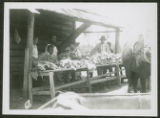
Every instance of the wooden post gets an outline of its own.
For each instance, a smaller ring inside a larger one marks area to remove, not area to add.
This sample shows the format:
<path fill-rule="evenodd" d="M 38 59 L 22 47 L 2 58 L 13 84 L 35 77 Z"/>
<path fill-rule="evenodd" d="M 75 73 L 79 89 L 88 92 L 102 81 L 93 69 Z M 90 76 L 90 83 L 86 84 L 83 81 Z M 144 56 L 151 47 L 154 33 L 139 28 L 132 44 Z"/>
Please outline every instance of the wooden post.
<path fill-rule="evenodd" d="M 33 99 L 32 90 L 32 78 L 30 73 L 29 71 L 28 80 L 29 84 L 28 82 L 29 95 L 29 99 L 32 106 L 33 103 Z"/>
<path fill-rule="evenodd" d="M 92 88 L 90 83 L 89 74 L 89 70 L 87 68 L 87 84 L 89 91 L 90 94 L 92 92 Z"/>
<path fill-rule="evenodd" d="M 54 72 L 49 72 L 49 76 L 50 88 L 51 98 L 54 98 L 55 94 L 55 90 L 54 81 Z"/>
<path fill-rule="evenodd" d="M 116 64 L 116 74 L 118 81 L 118 85 L 122 86 L 121 85 L 121 76 L 119 64 Z"/>
<path fill-rule="evenodd" d="M 23 85 L 23 93 L 24 97 L 27 97 L 27 93 L 28 87 L 27 82 L 28 84 L 28 71 L 29 65 L 28 67 L 29 60 L 28 56 L 29 58 L 29 49 L 26 48 L 25 51 L 25 56 L 24 60 L 25 58 L 24 63 L 24 72 Z"/>
<path fill-rule="evenodd" d="M 28 27 L 27 31 L 28 29 L 27 36 L 27 43 L 25 51 L 25 60 L 24 71 L 25 69 L 24 73 L 24 77 L 25 75 L 24 80 L 24 87 L 22 87 L 26 90 L 23 90 L 27 93 L 26 94 L 29 98 L 30 99 L 32 100 L 32 95 L 31 97 L 32 92 L 31 85 L 28 84 L 32 84 L 32 78 L 30 78 L 30 71 L 32 67 L 32 51 L 33 45 L 34 29 L 34 14 L 30 12 L 29 11 L 28 18 L 28 25 L 27 29 Z"/>
<path fill-rule="evenodd" d="M 116 54 L 120 52 L 119 37 L 120 35 L 120 30 L 121 29 L 117 28 L 115 34 L 115 52 Z"/>

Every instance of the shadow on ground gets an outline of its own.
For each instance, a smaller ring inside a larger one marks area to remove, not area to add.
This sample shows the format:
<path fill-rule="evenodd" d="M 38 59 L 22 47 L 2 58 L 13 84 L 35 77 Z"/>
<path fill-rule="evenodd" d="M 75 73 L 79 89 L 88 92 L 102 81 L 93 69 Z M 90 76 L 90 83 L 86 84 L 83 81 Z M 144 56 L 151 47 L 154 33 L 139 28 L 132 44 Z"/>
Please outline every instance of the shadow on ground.
<path fill-rule="evenodd" d="M 96 84 L 92 86 L 93 93 L 119 93 L 123 94 L 124 92 L 124 95 L 127 91 L 127 84 L 125 83 L 124 82 L 121 86 L 117 85 L 116 81 L 111 81 L 109 82 Z M 10 99 L 10 109 L 24 109 L 24 103 L 28 100 L 23 97 L 23 91 L 19 89 L 13 89 L 11 90 Z M 33 100 L 33 107 L 31 108 L 36 109 L 51 99 L 52 98 L 48 95 L 43 95 L 39 96 L 35 95 Z M 61 91 L 73 91 L 79 93 L 88 93 L 88 88 L 82 85 L 81 85 L 74 87 L 65 89 Z"/>

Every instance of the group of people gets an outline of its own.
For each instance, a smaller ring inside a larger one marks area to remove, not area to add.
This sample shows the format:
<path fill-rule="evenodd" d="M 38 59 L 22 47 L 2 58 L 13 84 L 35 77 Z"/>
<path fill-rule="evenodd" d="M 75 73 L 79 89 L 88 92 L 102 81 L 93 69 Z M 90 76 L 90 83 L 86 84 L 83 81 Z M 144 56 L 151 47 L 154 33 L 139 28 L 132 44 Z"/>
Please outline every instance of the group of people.
<path fill-rule="evenodd" d="M 79 43 L 76 42 L 67 47 L 62 53 L 58 55 L 58 51 L 56 45 L 57 41 L 56 43 L 56 36 L 53 36 L 51 40 L 52 42 L 52 44 L 47 44 L 45 48 L 45 51 L 43 53 L 39 54 L 37 46 L 38 42 L 38 37 L 34 38 L 33 42 L 32 55 L 32 67 L 36 69 L 37 65 L 42 62 L 50 62 L 56 64 L 61 60 L 66 59 L 79 59 L 81 58 L 81 54 L 78 48 L 79 44 Z M 67 78 L 65 77 L 71 78 L 67 80 L 73 79 L 73 78 L 75 75 L 74 76 L 73 72 L 65 72 L 62 74 L 63 73 L 59 73 L 55 74 L 56 78 L 58 78 L 58 81 L 61 81 L 63 84 L 63 77 Z"/>
<path fill-rule="evenodd" d="M 58 49 L 57 51 L 56 43 L 57 39 L 56 41 L 56 36 L 53 36 L 52 39 L 53 44 L 47 44 L 45 48 L 45 52 L 41 53 L 39 56 L 37 47 L 38 39 L 39 38 L 35 38 L 33 42 L 33 53 L 32 51 L 33 63 L 35 63 L 36 64 L 38 60 L 41 61 L 48 61 L 54 63 L 55 63 L 59 60 L 67 58 L 74 59 L 78 59 L 82 58 L 82 55 L 78 47 L 79 45 L 80 44 L 76 42 L 67 47 L 61 54 L 57 55 Z M 100 39 L 100 43 L 95 46 L 96 47 L 92 49 L 90 53 L 91 56 L 97 53 L 101 54 L 108 53 L 113 53 L 113 51 L 111 43 L 107 41 L 108 40 L 104 37 L 106 36 L 102 36 Z"/>
<path fill-rule="evenodd" d="M 81 53 L 78 47 L 79 45 L 80 44 L 76 42 L 72 44 L 65 49 L 65 51 L 58 56 L 59 60 L 68 58 L 73 59 L 81 59 L 82 57 Z"/>
<path fill-rule="evenodd" d="M 45 51 L 39 55 L 38 52 L 37 44 L 38 42 L 38 38 L 34 38 L 33 42 L 33 46 L 32 59 L 33 67 L 36 67 L 40 61 L 45 61 L 50 62 L 56 64 L 61 60 L 66 59 L 70 59 L 72 60 L 77 59 L 81 59 L 82 57 L 82 55 L 79 49 L 79 43 L 75 42 L 68 46 L 63 52 L 58 55 L 57 44 L 56 46 L 57 42 L 56 36 L 53 36 L 51 40 L 52 42 L 52 44 L 47 44 L 45 48 Z M 107 38 L 106 40 L 105 36 L 102 36 L 100 39 L 100 43 L 95 46 L 90 53 L 91 56 L 97 53 L 102 53 L 100 54 L 107 53 L 112 53 L 113 51 L 111 47 L 111 43 L 109 42 L 106 43 Z M 73 78 L 75 76 L 72 71 L 70 74 L 66 73 L 64 73 L 62 74 L 66 76 L 65 77 Z M 56 74 L 57 78 L 62 78 L 61 74 Z M 99 69 L 98 70 L 99 72 Z"/>
<path fill-rule="evenodd" d="M 32 59 L 33 65 L 37 65 L 38 63 L 38 61 L 46 61 L 54 63 L 57 63 L 59 59 L 60 60 L 68 58 L 75 59 L 79 59 L 81 58 L 81 54 L 78 48 L 79 44 L 79 43 L 76 42 L 67 47 L 64 52 L 58 55 L 58 53 L 57 55 L 58 51 L 57 48 L 55 44 L 47 44 L 45 48 L 45 51 L 39 55 L 38 52 L 37 44 L 38 42 L 38 38 L 34 38 L 33 43 Z M 52 39 L 53 43 L 55 43 L 56 37 L 57 36 L 53 36 Z"/>

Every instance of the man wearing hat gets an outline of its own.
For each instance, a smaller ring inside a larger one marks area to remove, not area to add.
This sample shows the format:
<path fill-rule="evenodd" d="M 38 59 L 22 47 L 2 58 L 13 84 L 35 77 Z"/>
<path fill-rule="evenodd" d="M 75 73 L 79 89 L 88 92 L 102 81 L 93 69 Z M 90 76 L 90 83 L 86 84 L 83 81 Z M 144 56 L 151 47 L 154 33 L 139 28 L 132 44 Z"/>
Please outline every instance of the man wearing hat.
<path fill-rule="evenodd" d="M 101 35 L 100 42 L 100 43 L 96 45 L 96 47 L 91 50 L 90 54 L 93 55 L 97 53 L 102 54 L 108 53 L 111 52 L 110 47 L 111 43 L 110 45 L 109 41 L 106 45 L 105 41 L 106 43 L 106 39 L 104 35 L 102 37 Z M 98 76 L 99 75 L 100 75 L 106 71 L 106 68 L 104 67 L 97 67 Z"/>
<path fill-rule="evenodd" d="M 96 45 L 96 47 L 91 50 L 90 54 L 93 55 L 97 53 L 99 53 L 104 54 L 102 53 L 106 52 L 106 47 L 105 46 L 106 44 L 105 43 L 106 39 L 104 35 L 100 37 L 102 38 L 98 39 L 100 40 L 100 43 Z"/>

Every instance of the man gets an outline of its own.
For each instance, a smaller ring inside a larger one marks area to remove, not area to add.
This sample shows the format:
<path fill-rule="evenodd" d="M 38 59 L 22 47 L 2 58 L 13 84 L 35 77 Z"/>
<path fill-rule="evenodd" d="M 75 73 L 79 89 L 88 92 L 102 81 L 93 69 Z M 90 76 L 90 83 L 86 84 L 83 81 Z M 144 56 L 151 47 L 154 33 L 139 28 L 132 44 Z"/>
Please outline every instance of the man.
<path fill-rule="evenodd" d="M 107 42 L 106 45 L 106 53 L 113 53 L 112 45 L 111 42 Z"/>
<path fill-rule="evenodd" d="M 102 55 L 108 53 L 112 53 L 113 51 L 111 47 L 111 43 L 109 42 L 105 43 L 106 39 L 104 35 L 102 36 L 101 36 L 100 40 L 101 42 L 97 45 L 96 46 L 91 52 L 90 54 L 93 55 L 97 53 L 102 54 Z M 107 67 L 108 68 L 104 67 L 99 67 L 97 68 L 98 74 L 99 75 L 106 73 L 106 70 L 109 68 Z M 109 70 L 111 70 L 110 68 Z"/>
<path fill-rule="evenodd" d="M 102 36 L 101 36 L 100 40 L 99 38 L 100 42 L 97 46 L 96 44 L 96 47 L 91 50 L 90 54 L 93 55 L 97 53 L 101 53 L 102 54 L 106 52 L 106 47 L 105 46 L 106 44 L 105 43 L 106 39 L 104 35 Z"/>

